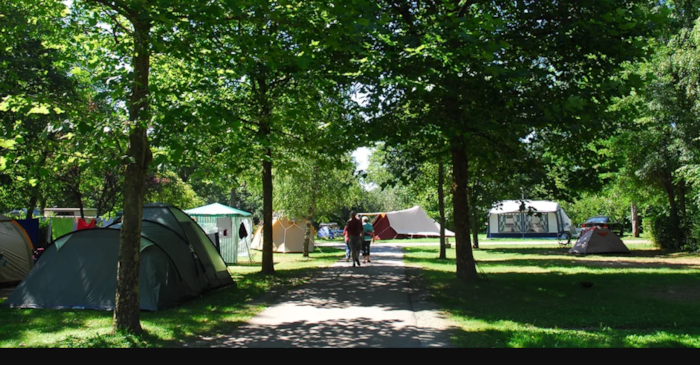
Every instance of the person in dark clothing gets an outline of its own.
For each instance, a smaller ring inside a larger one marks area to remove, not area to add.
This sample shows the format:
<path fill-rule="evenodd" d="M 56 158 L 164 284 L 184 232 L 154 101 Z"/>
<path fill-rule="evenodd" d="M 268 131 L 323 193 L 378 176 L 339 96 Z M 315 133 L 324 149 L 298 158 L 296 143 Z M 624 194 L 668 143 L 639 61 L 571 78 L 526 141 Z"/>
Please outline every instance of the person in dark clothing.
<path fill-rule="evenodd" d="M 361 266 L 360 264 L 359 257 L 364 233 L 361 221 L 357 217 L 355 211 L 351 211 L 350 215 L 350 219 L 347 224 L 347 229 L 351 251 L 352 258 L 353 262 L 353 267 L 357 266 Z"/>

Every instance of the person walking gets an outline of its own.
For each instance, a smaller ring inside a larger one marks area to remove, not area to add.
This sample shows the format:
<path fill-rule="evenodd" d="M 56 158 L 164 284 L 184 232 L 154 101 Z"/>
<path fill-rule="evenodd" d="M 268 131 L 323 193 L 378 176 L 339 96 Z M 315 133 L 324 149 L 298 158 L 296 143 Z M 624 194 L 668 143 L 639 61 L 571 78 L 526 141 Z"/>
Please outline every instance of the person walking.
<path fill-rule="evenodd" d="M 343 231 L 343 235 L 346 247 L 345 260 L 347 262 L 349 262 L 351 255 L 351 249 L 349 241 L 349 237 L 347 231 L 347 225 L 346 225 Z"/>
<path fill-rule="evenodd" d="M 362 219 L 363 227 L 363 236 L 362 249 L 363 263 L 371 262 L 370 257 L 370 245 L 374 238 L 374 232 L 372 224 L 368 222 L 368 219 L 365 215 Z"/>
<path fill-rule="evenodd" d="M 353 267 L 357 266 L 361 266 L 359 259 L 362 243 L 363 235 L 363 231 L 362 222 L 358 219 L 355 211 L 350 211 L 350 219 L 347 224 L 347 230 L 349 238 L 349 241 L 353 263 Z"/>

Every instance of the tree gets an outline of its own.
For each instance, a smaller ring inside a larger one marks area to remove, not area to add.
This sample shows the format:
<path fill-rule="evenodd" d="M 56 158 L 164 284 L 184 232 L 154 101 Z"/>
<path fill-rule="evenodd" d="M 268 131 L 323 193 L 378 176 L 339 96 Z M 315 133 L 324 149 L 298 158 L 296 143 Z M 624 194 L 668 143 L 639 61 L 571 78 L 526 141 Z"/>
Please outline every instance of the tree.
<path fill-rule="evenodd" d="M 436 1 L 405 3 L 387 0 L 380 3 L 388 22 L 376 34 L 378 51 L 364 70 L 372 109 L 381 114 L 404 108 L 422 108 L 424 103 L 412 104 L 417 94 L 435 110 L 430 120 L 406 119 L 391 140 L 395 143 L 425 128 L 434 129 L 447 140 L 451 156 L 453 197 L 457 259 L 457 277 L 470 282 L 478 279 L 470 242 L 470 207 L 468 193 L 474 157 L 483 153 L 483 145 L 523 152 L 509 156 L 515 162 L 524 155 L 528 141 L 557 134 L 565 151 L 571 151 L 602 126 L 605 119 L 596 118 L 604 113 L 611 99 L 629 92 L 627 81 L 611 78 L 619 72 L 623 63 L 645 55 L 644 38 L 653 31 L 648 25 L 660 20 L 651 9 L 652 5 L 629 1 L 525 2 Z"/>
<path fill-rule="evenodd" d="M 355 167 L 347 154 L 339 161 L 335 158 L 321 155 L 314 157 L 307 156 L 300 158 L 294 166 L 288 165 L 286 169 L 278 168 L 276 172 L 277 176 L 275 193 L 274 206 L 280 211 L 291 217 L 303 217 L 307 220 L 303 254 L 304 258 L 309 256 L 309 245 L 312 232 L 312 222 L 317 221 L 313 218 L 320 217 L 321 221 L 332 214 L 346 207 L 351 207 L 356 204 L 359 199 L 361 188 L 354 174 Z"/>

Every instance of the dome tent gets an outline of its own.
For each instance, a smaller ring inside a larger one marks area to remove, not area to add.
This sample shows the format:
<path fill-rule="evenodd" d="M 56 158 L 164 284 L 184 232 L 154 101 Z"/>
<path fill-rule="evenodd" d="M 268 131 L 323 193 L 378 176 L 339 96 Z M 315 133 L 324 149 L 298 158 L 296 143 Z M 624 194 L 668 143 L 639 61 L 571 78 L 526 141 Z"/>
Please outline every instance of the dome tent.
<path fill-rule="evenodd" d="M 595 227 L 581 235 L 569 251 L 569 253 L 580 254 L 597 254 L 618 253 L 622 253 L 626 254 L 631 253 L 629 249 L 617 235 L 612 231 L 606 228 L 601 228 Z"/>
<path fill-rule="evenodd" d="M 154 311 L 178 305 L 211 290 L 234 283 L 225 264 L 214 248 L 212 243 L 195 222 L 176 207 L 158 203 L 144 205 L 140 250 L 141 254 L 140 281 L 140 309 Z M 71 232 L 54 240 L 47 248 L 33 269 L 8 298 L 4 305 L 15 308 L 76 309 L 114 310 L 114 304 L 121 224 L 120 220 L 105 228 L 94 228 Z"/>
<path fill-rule="evenodd" d="M 33 245 L 27 233 L 19 223 L 8 217 L 0 216 L 0 284 L 19 283 L 29 273 L 33 266 Z"/>

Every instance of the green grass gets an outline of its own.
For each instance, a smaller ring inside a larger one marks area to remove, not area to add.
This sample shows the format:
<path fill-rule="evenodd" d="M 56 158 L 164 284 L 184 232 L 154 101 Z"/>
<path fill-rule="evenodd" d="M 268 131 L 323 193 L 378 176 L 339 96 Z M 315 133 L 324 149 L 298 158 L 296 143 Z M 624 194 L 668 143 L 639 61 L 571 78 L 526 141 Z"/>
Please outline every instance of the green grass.
<path fill-rule="evenodd" d="M 473 251 L 481 279 L 476 283 L 466 283 L 456 279 L 455 249 L 447 249 L 447 260 L 438 259 L 438 248 L 434 246 L 404 247 L 406 264 L 422 268 L 421 277 L 428 295 L 445 310 L 458 326 L 452 335 L 455 346 L 465 348 L 491 347 L 506 348 L 593 348 L 700 347 L 700 255 L 665 253 L 648 244 L 627 244 L 632 251 L 631 255 L 592 255 L 577 257 L 569 255 L 566 248 L 534 245 L 514 245 L 492 246 Z M 581 287 L 580 282 L 593 282 L 592 288 Z"/>
<path fill-rule="evenodd" d="M 237 285 L 207 293 L 202 297 L 188 302 L 178 307 L 157 312 L 141 312 L 141 324 L 146 333 L 141 336 L 123 334 L 111 335 L 112 313 L 88 310 L 51 310 L 0 308 L 0 348 L 124 348 L 139 347 L 166 348 L 179 347 L 184 343 L 192 343 L 202 336 L 215 336 L 220 333 L 229 333 L 265 308 L 266 304 L 282 291 L 305 282 L 320 269 L 331 265 L 344 255 L 344 250 L 324 246 L 322 254 L 318 249 L 307 259 L 301 254 L 273 254 L 276 275 L 261 275 L 261 256 L 258 252 L 253 263 L 241 260 L 240 264 L 228 266 Z M 0 299 L 1 304 L 6 299 Z"/>
<path fill-rule="evenodd" d="M 420 274 L 426 294 L 454 319 L 457 327 L 451 334 L 454 345 L 463 348 L 595 348 L 700 347 L 700 255 L 663 252 L 646 243 L 629 244 L 632 255 L 602 255 L 572 256 L 567 253 L 568 248 L 549 244 L 517 244 L 484 245 L 473 252 L 481 279 L 476 284 L 456 280 L 454 248 L 447 249 L 447 260 L 438 259 L 438 247 L 434 245 L 404 247 L 406 265 L 421 268 Z M 143 336 L 111 335 L 112 313 L 86 310 L 33 310 L 0 308 L 0 348 L 49 348 L 134 347 L 175 348 L 187 343 L 191 346 L 202 337 L 229 333 L 258 313 L 277 295 L 306 281 L 319 270 L 336 262 L 345 253 L 342 249 L 323 247 L 306 259 L 300 254 L 274 254 L 276 276 L 265 276 L 260 273 L 261 253 L 257 252 L 253 264 L 243 258 L 229 269 L 238 286 L 208 293 L 179 307 L 156 312 L 141 312 L 141 323 L 146 332 Z M 579 282 L 593 282 L 593 288 L 583 288 Z"/>

